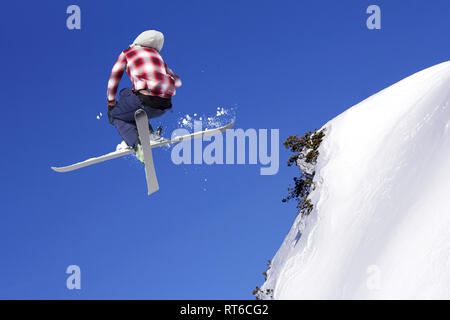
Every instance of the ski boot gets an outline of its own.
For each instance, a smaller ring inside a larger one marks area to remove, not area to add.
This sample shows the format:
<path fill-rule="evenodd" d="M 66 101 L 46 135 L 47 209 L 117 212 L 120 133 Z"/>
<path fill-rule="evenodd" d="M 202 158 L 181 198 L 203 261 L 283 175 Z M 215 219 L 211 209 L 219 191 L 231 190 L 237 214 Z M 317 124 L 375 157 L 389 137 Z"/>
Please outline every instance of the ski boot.
<path fill-rule="evenodd" d="M 166 139 L 162 138 L 161 135 L 162 130 L 162 126 L 160 126 L 155 130 L 157 131 L 151 131 L 150 136 L 151 144 L 155 144 L 166 141 Z"/>
<path fill-rule="evenodd" d="M 135 147 L 136 157 L 140 162 L 144 164 L 144 156 L 142 147 L 140 143 Z"/>
<path fill-rule="evenodd" d="M 116 151 L 123 151 L 128 149 L 132 149 L 132 147 L 127 145 L 125 141 L 122 141 L 121 143 L 116 146 Z"/>
<path fill-rule="evenodd" d="M 162 128 L 162 126 L 159 126 L 155 132 L 156 135 L 161 136 Z"/>

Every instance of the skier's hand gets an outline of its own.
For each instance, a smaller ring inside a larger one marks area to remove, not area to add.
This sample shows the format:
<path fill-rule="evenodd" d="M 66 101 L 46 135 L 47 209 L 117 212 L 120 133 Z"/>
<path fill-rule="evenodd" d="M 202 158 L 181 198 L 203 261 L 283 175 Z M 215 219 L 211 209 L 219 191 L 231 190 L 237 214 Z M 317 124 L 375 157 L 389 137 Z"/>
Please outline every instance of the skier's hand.
<path fill-rule="evenodd" d="M 109 103 L 108 106 L 108 118 L 110 122 L 111 123 L 112 123 L 111 112 L 116 105 L 116 103 L 115 103 L 111 105 Z"/>

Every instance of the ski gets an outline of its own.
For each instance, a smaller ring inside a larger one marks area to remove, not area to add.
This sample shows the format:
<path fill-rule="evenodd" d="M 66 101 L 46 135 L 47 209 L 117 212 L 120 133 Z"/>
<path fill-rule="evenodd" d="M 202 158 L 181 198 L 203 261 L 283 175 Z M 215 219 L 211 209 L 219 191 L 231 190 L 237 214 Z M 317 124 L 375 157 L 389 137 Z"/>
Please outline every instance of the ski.
<path fill-rule="evenodd" d="M 81 162 L 76 163 L 71 165 L 62 167 L 58 167 L 52 166 L 51 169 L 55 171 L 60 173 L 69 172 L 98 163 L 105 161 L 128 155 L 135 153 L 134 149 L 130 148 L 129 149 L 119 150 L 103 155 L 98 157 L 94 157 Z"/>
<path fill-rule="evenodd" d="M 159 187 L 154 166 L 150 136 L 149 124 L 147 114 L 143 109 L 140 109 L 135 112 L 135 119 L 138 131 L 138 134 L 142 148 L 144 156 L 144 161 L 146 177 L 147 184 L 148 190 L 148 195 L 149 195 L 159 190 Z"/>
<path fill-rule="evenodd" d="M 131 148 L 128 149 L 120 150 L 109 153 L 101 156 L 88 159 L 87 160 L 70 165 L 61 167 L 52 166 L 51 169 L 57 172 L 62 173 L 73 171 L 82 168 L 109 160 L 132 154 L 136 151 Z M 232 128 L 235 122 L 231 122 L 225 126 L 213 129 L 209 129 L 202 131 L 192 133 L 187 135 L 175 137 L 171 139 L 160 142 L 151 141 L 151 147 L 154 148 L 172 144 L 180 142 L 184 140 L 194 139 L 205 136 L 212 135 L 223 132 L 228 129 Z"/>

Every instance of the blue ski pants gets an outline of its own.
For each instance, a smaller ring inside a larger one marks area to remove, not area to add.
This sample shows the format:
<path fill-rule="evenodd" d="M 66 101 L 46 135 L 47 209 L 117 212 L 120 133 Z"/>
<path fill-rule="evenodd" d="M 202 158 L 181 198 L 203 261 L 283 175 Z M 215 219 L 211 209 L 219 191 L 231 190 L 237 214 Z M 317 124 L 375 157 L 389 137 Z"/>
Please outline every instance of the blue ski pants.
<path fill-rule="evenodd" d="M 134 148 L 138 145 L 138 135 L 134 115 L 138 109 L 142 109 L 146 112 L 149 119 L 156 118 L 162 116 L 167 110 L 156 109 L 149 106 L 143 105 L 141 101 L 130 88 L 124 88 L 119 93 L 119 99 L 116 104 L 109 113 L 109 120 L 111 124 L 115 126 L 119 134 L 128 145 Z"/>

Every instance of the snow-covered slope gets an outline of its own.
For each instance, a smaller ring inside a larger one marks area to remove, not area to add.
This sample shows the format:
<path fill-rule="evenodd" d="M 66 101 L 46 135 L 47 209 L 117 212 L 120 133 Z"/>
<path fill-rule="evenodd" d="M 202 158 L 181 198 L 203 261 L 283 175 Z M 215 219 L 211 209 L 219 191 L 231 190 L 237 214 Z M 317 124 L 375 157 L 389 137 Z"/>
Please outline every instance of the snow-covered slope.
<path fill-rule="evenodd" d="M 273 260 L 263 290 L 272 289 L 274 299 L 387 299 L 450 298 L 450 60 L 415 74 L 380 92 L 346 111 L 326 124 L 326 135 L 319 149 L 320 153 L 316 168 L 315 183 L 316 189 L 309 195 L 315 208 L 304 222 L 298 217 Z"/>

